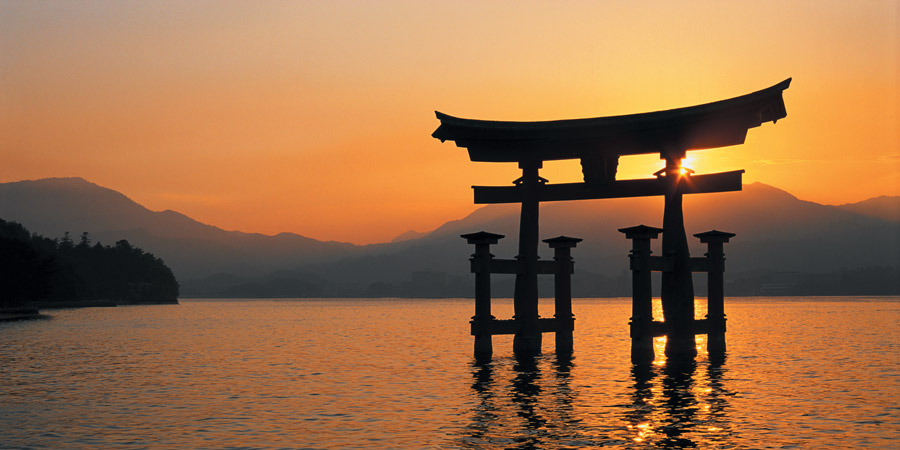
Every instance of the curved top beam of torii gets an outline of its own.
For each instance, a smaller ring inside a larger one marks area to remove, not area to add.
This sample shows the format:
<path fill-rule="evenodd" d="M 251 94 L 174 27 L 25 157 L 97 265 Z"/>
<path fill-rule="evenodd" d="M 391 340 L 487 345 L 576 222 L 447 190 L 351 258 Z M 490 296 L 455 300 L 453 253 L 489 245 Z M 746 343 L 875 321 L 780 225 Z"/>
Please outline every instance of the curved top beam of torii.
<path fill-rule="evenodd" d="M 431 136 L 442 141 L 452 140 L 460 147 L 467 148 L 472 161 L 495 162 L 536 162 L 550 160 L 604 158 L 638 154 L 659 153 L 663 156 L 677 156 L 685 151 L 743 144 L 748 130 L 770 121 L 774 122 L 787 116 L 782 94 L 792 81 L 788 79 L 762 90 L 741 96 L 705 104 L 656 112 L 583 119 L 531 122 L 490 121 L 458 118 L 435 111 L 441 124 Z"/>

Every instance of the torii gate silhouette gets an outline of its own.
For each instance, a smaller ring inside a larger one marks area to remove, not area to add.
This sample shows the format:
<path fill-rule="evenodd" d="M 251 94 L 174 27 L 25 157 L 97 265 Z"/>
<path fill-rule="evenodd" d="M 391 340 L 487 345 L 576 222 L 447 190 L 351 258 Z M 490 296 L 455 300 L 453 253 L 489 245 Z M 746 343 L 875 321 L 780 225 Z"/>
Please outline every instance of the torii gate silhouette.
<path fill-rule="evenodd" d="M 560 274 L 567 280 L 572 270 L 568 252 L 580 239 L 562 237 L 547 241 L 558 250 L 556 261 L 548 264 L 538 261 L 538 218 L 540 202 L 664 195 L 663 229 L 642 226 L 620 229 L 634 244 L 631 266 L 633 273 L 632 359 L 635 363 L 653 361 L 652 336 L 667 335 L 666 354 L 669 359 L 692 359 L 696 354 L 695 333 L 709 332 L 711 345 L 724 350 L 724 313 L 720 304 L 710 304 L 708 322 L 695 321 L 692 271 L 710 271 L 710 286 L 719 293 L 709 293 L 710 302 L 721 299 L 722 244 L 735 235 L 714 231 L 696 235 L 711 247 L 706 260 L 690 257 L 683 218 L 682 195 L 742 190 L 742 170 L 700 175 L 682 169 L 681 163 L 687 151 L 743 144 L 749 129 L 787 117 L 782 92 L 790 86 L 791 78 L 754 93 L 702 105 L 638 114 L 582 119 L 535 122 L 486 121 L 459 118 L 435 112 L 441 124 L 432 135 L 443 142 L 449 140 L 468 150 L 471 162 L 518 163 L 523 175 L 507 187 L 473 186 L 475 204 L 521 203 L 518 255 L 515 260 L 494 260 L 487 249 L 503 236 L 482 232 L 462 236 L 476 246 L 472 270 L 482 278 L 476 277 L 476 314 L 472 322 L 476 355 L 490 355 L 492 334 L 514 334 L 515 354 L 540 354 L 542 332 L 557 332 L 557 351 L 571 350 L 571 299 L 560 298 Z M 496 320 L 490 314 L 489 273 L 516 273 L 513 321 Z M 616 180 L 619 156 L 658 153 L 666 166 L 652 179 Z M 585 182 L 552 184 L 538 174 L 545 160 L 580 159 Z M 538 273 L 557 274 L 557 312 L 555 320 L 538 318 Z M 650 270 L 662 271 L 661 297 L 665 322 L 653 322 L 650 313 Z M 649 242 L 662 232 L 662 257 L 649 257 Z M 568 313 L 559 313 L 568 300 Z M 567 251 L 560 257 L 559 248 Z"/>

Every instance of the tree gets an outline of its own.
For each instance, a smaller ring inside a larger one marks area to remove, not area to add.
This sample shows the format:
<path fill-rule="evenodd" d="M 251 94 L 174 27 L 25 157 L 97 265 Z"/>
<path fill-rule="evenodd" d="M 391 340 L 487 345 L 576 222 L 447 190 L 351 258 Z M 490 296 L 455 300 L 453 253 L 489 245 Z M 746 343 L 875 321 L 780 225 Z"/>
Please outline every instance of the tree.
<path fill-rule="evenodd" d="M 32 235 L 22 225 L 0 220 L 0 269 L 4 275 L 0 282 L 0 306 L 17 305 L 30 300 L 58 301 L 105 300 L 121 303 L 144 303 L 175 302 L 179 293 L 179 286 L 172 272 L 161 259 L 134 246 L 125 240 L 120 240 L 112 247 L 105 247 L 98 243 L 90 247 L 90 238 L 87 232 L 82 233 L 80 243 L 75 247 L 68 232 L 59 240 L 51 240 L 38 235 Z"/>
<path fill-rule="evenodd" d="M 46 255 L 32 241 L 31 235 L 24 227 L 17 223 L 9 222 L 0 219 L 0 275 L 0 308 L 12 308 L 21 307 L 26 301 L 35 300 L 45 297 L 49 292 L 52 277 L 55 271 L 55 262 L 53 258 Z"/>
<path fill-rule="evenodd" d="M 59 243 L 59 250 L 63 251 L 67 251 L 74 247 L 71 238 L 70 234 L 67 230 Z"/>
<path fill-rule="evenodd" d="M 83 232 L 80 238 L 80 242 L 78 246 L 82 248 L 86 248 L 90 246 L 90 240 L 89 233 L 87 232 Z"/>

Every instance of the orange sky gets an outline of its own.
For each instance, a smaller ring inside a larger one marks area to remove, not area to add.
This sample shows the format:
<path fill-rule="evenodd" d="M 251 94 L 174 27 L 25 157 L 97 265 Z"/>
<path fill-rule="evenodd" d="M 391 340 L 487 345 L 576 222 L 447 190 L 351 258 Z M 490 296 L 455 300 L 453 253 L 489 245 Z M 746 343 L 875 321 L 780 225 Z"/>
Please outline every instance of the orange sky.
<path fill-rule="evenodd" d="M 735 2 L 359 2 L 124 2 L 120 1 L 44 2 L 3 0 L 0 9 L 0 182 L 76 175 L 114 189 L 155 210 L 173 209 L 222 228 L 267 233 L 289 231 L 320 239 L 364 243 L 386 241 L 409 229 L 426 231 L 474 210 L 470 185 L 507 184 L 519 176 L 514 165 L 469 163 L 465 150 L 429 137 L 438 124 L 433 110 L 464 117 L 503 120 L 545 120 L 635 113 L 685 106 L 746 94 L 793 76 L 794 81 L 785 94 L 788 118 L 751 130 L 745 145 L 691 153 L 690 165 L 699 173 L 746 168 L 745 183 L 761 181 L 787 190 L 803 199 L 830 204 L 853 202 L 880 195 L 900 194 L 900 1 Z M 647 177 L 661 166 L 656 157 L 623 158 L 618 177 Z M 576 161 L 547 164 L 541 174 L 552 182 L 577 180 L 581 173 Z"/>

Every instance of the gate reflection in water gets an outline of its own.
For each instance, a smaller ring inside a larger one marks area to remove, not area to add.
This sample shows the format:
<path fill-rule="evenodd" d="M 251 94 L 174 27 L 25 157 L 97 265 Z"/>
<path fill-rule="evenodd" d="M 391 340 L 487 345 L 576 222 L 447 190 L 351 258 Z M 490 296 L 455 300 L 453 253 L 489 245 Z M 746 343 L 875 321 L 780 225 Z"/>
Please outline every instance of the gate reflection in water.
<path fill-rule="evenodd" d="M 727 370 L 722 359 L 681 364 L 633 366 L 631 372 L 629 398 L 626 403 L 601 405 L 588 409 L 575 406 L 585 404 L 579 397 L 581 387 L 573 387 L 571 381 L 578 371 L 576 358 L 545 355 L 472 362 L 472 390 L 478 401 L 471 413 L 471 419 L 458 443 L 462 448 L 559 448 L 593 446 L 615 446 L 621 448 L 655 446 L 666 448 L 708 448 L 729 443 L 735 432 L 728 419 L 729 397 L 733 395 L 724 386 L 723 375 Z"/>

